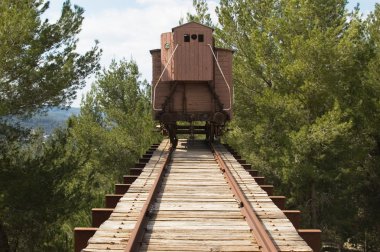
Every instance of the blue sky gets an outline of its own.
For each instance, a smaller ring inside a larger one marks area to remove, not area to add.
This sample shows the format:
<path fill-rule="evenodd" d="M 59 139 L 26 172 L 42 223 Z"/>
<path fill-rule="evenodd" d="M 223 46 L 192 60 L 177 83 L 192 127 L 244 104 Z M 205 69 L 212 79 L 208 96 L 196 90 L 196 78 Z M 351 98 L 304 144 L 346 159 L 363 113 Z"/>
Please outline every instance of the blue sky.
<path fill-rule="evenodd" d="M 151 81 L 151 58 L 149 50 L 160 47 L 160 34 L 171 30 L 171 28 L 177 25 L 180 18 L 186 16 L 186 12 L 193 12 L 192 0 L 85 0 L 71 0 L 72 4 L 79 5 L 85 9 L 83 27 L 79 37 L 78 52 L 84 52 L 93 46 L 95 38 L 100 41 L 100 46 L 103 50 L 103 56 L 101 61 L 102 67 L 107 67 L 113 58 L 119 60 L 124 58 L 129 59 L 133 58 L 137 63 L 144 79 Z M 380 0 L 366 0 L 364 1 L 349 1 L 348 8 L 350 11 L 359 2 L 362 13 L 367 16 L 374 9 L 375 3 L 380 3 Z M 50 0 L 50 7 L 44 15 L 51 20 L 55 20 L 59 17 L 62 5 L 65 0 Z M 79 107 L 82 95 L 88 91 L 94 79 L 93 76 L 87 80 L 87 84 L 85 88 L 79 92 L 78 97 L 73 104 L 74 107 Z M 220 0 L 208 0 L 209 10 L 214 10 Z M 212 13 L 212 18 L 216 21 L 215 13 Z"/>
<path fill-rule="evenodd" d="M 352 9 L 359 3 L 360 8 L 365 15 L 366 15 L 371 11 L 374 9 L 375 3 L 380 3 L 380 1 L 378 0 L 365 0 L 363 1 L 347 1 L 349 2 L 347 7 L 349 8 L 347 9 Z"/>

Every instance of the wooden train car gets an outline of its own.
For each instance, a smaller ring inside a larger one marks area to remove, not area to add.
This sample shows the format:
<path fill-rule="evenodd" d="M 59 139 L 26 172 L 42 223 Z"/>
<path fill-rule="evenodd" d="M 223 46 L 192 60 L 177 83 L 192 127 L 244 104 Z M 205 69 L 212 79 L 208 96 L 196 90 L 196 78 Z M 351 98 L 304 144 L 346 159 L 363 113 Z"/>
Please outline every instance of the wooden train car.
<path fill-rule="evenodd" d="M 152 90 L 152 107 L 154 119 L 159 121 L 162 127 L 169 135 L 172 143 L 176 144 L 177 134 L 186 133 L 192 134 L 197 133 L 205 133 L 207 138 L 212 141 L 216 137 L 221 135 L 226 124 L 232 117 L 233 90 L 232 75 L 232 62 L 233 50 L 218 48 L 214 47 L 213 28 L 194 22 L 190 22 L 173 28 L 172 32 L 162 33 L 161 38 L 161 49 L 151 50 L 153 67 Z M 190 122 L 189 127 L 180 126 L 176 124 L 181 121 Z M 205 122 L 204 126 L 192 126 L 195 121 Z"/>

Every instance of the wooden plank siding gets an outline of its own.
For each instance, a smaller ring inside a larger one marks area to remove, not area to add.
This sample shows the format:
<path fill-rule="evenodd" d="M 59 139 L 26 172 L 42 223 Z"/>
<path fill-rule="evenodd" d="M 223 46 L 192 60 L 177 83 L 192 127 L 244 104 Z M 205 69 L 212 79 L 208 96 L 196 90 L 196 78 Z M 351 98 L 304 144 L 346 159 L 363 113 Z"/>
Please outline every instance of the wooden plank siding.
<path fill-rule="evenodd" d="M 152 87 L 151 91 L 152 95 L 152 104 L 153 102 L 153 96 L 155 96 L 155 101 L 153 105 L 156 108 L 160 108 L 165 98 L 164 97 L 168 91 L 167 92 L 167 87 L 161 85 L 156 89 L 156 93 L 154 93 L 154 89 L 160 76 L 162 71 L 161 68 L 162 63 L 161 62 L 161 51 L 160 49 L 156 49 L 150 51 L 152 58 Z M 156 116 L 156 114 L 160 111 L 153 111 L 153 118 L 157 117 Z"/>
<path fill-rule="evenodd" d="M 155 97 L 156 95 L 155 102 L 155 107 L 161 109 L 162 103 L 163 105 L 170 93 L 170 88 L 171 86 L 169 82 L 160 82 L 157 87 Z"/>
<path fill-rule="evenodd" d="M 186 111 L 186 113 L 212 111 L 212 97 L 207 86 L 207 83 L 197 82 L 186 82 L 177 84 L 177 87 L 172 100 L 170 111 L 180 113 Z"/>
<path fill-rule="evenodd" d="M 173 28 L 173 34 L 174 45 L 178 45 L 177 51 L 174 56 L 174 73 L 173 80 L 188 81 L 205 81 L 212 80 L 212 55 L 208 44 L 212 44 L 212 29 L 208 27 L 192 22 L 175 28 Z M 190 42 L 184 42 L 184 34 L 194 35 L 193 34 L 197 35 L 197 39 L 190 38 Z M 204 42 L 199 42 L 198 39 L 199 33 L 204 36 Z"/>
<path fill-rule="evenodd" d="M 161 50 L 159 49 L 155 49 L 157 50 L 152 50 L 150 51 L 152 58 L 152 83 L 154 83 L 155 84 L 157 82 L 159 77 L 161 73 Z"/>
<path fill-rule="evenodd" d="M 207 83 L 189 83 L 191 84 L 186 84 L 186 99 L 187 111 L 190 112 L 204 112 L 211 111 L 212 109 L 212 97 L 210 92 L 207 86 Z"/>
<path fill-rule="evenodd" d="M 174 69 L 173 60 L 168 61 L 170 59 L 172 55 L 176 45 L 173 42 L 173 34 L 170 32 L 165 33 L 161 34 L 161 72 L 164 71 L 162 78 L 162 81 L 169 81 L 173 80 L 173 75 Z M 168 44 L 170 48 L 166 48 L 166 44 Z M 168 62 L 170 62 L 169 63 L 166 69 L 165 68 L 165 67 Z"/>
<path fill-rule="evenodd" d="M 154 95 L 154 108 L 158 110 L 153 111 L 153 117 L 157 120 L 162 113 L 162 106 L 168 98 L 171 92 L 173 86 L 177 83 L 177 87 L 170 100 L 166 112 L 173 113 L 179 116 L 178 118 L 187 118 L 195 113 L 203 118 L 204 113 L 211 115 L 215 113 L 216 105 L 214 98 L 208 87 L 208 83 L 210 82 L 225 109 L 231 106 L 233 97 L 232 68 L 232 59 L 233 51 L 219 48 L 213 48 L 215 54 L 230 87 L 230 92 L 216 64 L 209 45 L 213 45 L 213 29 L 209 27 L 193 22 L 192 22 L 173 28 L 171 32 L 161 34 L 161 49 L 151 50 L 153 67 L 152 86 L 152 95 Z M 189 42 L 184 41 L 184 34 L 191 36 Z M 232 109 L 226 112 L 231 120 L 232 117 Z M 197 41 L 201 33 L 203 36 L 203 42 Z M 163 74 L 156 89 L 155 87 L 161 74 Z M 198 35 L 196 40 L 191 38 L 192 34 Z M 167 68 L 165 69 L 166 64 L 168 64 Z"/>
<path fill-rule="evenodd" d="M 221 102 L 224 106 L 224 108 L 228 108 L 233 102 L 233 90 L 232 67 L 232 61 L 233 51 L 219 48 L 215 48 L 215 53 L 220 66 L 225 77 L 230 87 L 230 93 L 228 92 L 228 88 L 226 83 L 217 65 L 218 64 L 214 64 L 215 78 L 215 91 Z M 225 111 L 229 116 L 232 120 L 232 107 L 230 111 Z"/>

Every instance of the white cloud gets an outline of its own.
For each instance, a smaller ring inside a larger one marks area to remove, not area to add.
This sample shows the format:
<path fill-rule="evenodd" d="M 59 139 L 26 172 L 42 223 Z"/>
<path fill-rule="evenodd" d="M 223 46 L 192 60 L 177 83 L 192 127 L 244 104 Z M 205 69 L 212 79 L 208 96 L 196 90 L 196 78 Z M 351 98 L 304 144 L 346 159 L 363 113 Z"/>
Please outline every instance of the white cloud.
<path fill-rule="evenodd" d="M 77 4 L 85 8 L 85 18 L 79 38 L 78 51 L 84 52 L 90 49 L 94 44 L 94 40 L 98 39 L 103 52 L 101 63 L 103 67 L 107 67 L 113 58 L 117 60 L 124 58 L 128 59 L 133 58 L 139 66 L 143 78 L 151 82 L 151 57 L 149 51 L 160 47 L 160 33 L 171 31 L 171 28 L 177 26 L 180 18 L 185 17 L 187 12 L 193 12 L 192 0 L 111 0 L 107 1 L 99 0 L 71 0 L 72 4 Z M 55 21 L 59 17 L 61 8 L 64 0 L 51 0 L 51 8 L 45 13 L 45 17 Z M 207 0 L 213 21 L 216 22 L 217 18 L 214 11 L 219 1 L 217 0 Z M 371 8 L 377 0 L 360 1 L 364 14 L 368 13 Z M 91 77 L 88 81 L 86 88 L 80 91 L 78 98 L 73 105 L 79 106 L 81 95 L 89 90 L 91 84 L 95 77 Z M 349 9 L 353 7 L 355 1 L 350 1 Z"/>
<path fill-rule="evenodd" d="M 151 81 L 151 57 L 149 51 L 160 47 L 160 34 L 164 32 L 170 32 L 171 28 L 177 26 L 180 18 L 185 17 L 187 12 L 193 12 L 192 0 L 130 0 L 126 1 L 116 0 L 107 1 L 107 5 L 103 1 L 85 0 L 71 0 L 72 4 L 77 4 L 85 9 L 82 31 L 79 35 L 78 51 L 82 53 L 90 49 L 94 44 L 95 39 L 99 40 L 100 46 L 103 50 L 101 62 L 102 67 L 108 67 L 112 59 L 120 60 L 124 58 L 128 59 L 133 58 L 137 63 L 142 74 L 142 78 Z M 59 16 L 61 7 L 64 0 L 51 0 L 51 7 L 46 14 L 49 19 L 56 20 Z M 81 96 L 88 91 L 95 77 L 90 77 L 85 88 L 79 92 L 78 97 L 72 106 L 79 107 Z M 216 22 L 216 17 L 214 10 L 217 4 L 218 0 L 212 0 L 207 2 L 211 11 L 212 19 Z"/>
<path fill-rule="evenodd" d="M 146 5 L 140 7 L 135 5 L 131 8 L 117 9 L 109 8 L 96 13 L 86 13 L 82 31 L 79 37 L 78 52 L 85 52 L 94 44 L 94 40 L 98 39 L 103 52 L 101 63 L 103 67 L 107 67 L 113 58 L 119 60 L 124 58 L 128 59 L 133 58 L 137 63 L 144 79 L 151 81 L 151 57 L 149 51 L 160 47 L 160 33 L 171 31 L 171 28 L 177 26 L 179 19 L 192 9 L 192 1 L 172 1 L 162 0 L 158 1 L 146 0 L 137 0 L 138 3 Z M 88 83 L 86 88 L 80 92 L 78 99 L 73 105 L 79 106 L 81 94 L 85 93 L 91 85 Z"/>
<path fill-rule="evenodd" d="M 180 2 L 185 2 L 187 1 L 182 0 L 183 1 L 164 0 L 136 0 L 137 3 L 142 4 L 153 4 L 158 5 L 169 4 L 178 4 Z M 192 1 L 188 1 L 187 2 L 191 2 Z M 166 5 L 164 6 L 167 7 Z"/>

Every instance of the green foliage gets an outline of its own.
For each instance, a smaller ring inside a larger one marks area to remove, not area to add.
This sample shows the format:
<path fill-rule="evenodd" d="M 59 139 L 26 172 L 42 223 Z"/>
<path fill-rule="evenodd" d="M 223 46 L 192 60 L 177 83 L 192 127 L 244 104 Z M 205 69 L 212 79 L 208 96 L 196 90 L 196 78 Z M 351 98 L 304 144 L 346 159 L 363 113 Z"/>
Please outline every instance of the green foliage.
<path fill-rule="evenodd" d="M 122 182 L 122 176 L 129 173 L 129 168 L 133 166 L 151 144 L 160 140 L 159 134 L 153 132 L 154 124 L 151 114 L 150 97 L 146 81 L 140 81 L 140 75 L 136 63 L 132 61 L 123 61 L 117 62 L 113 61 L 108 69 L 104 69 L 97 77 L 97 81 L 93 85 L 91 90 L 82 101 L 80 114 L 70 119 L 69 123 L 71 135 L 69 139 L 73 147 L 85 160 L 82 165 L 78 167 L 78 178 L 71 183 L 79 183 L 85 185 L 76 192 L 84 197 L 80 201 L 85 205 L 73 211 L 67 224 L 72 227 L 81 225 L 80 219 L 84 216 L 89 216 L 91 207 L 102 207 L 104 195 L 113 192 L 115 182 Z"/>
<path fill-rule="evenodd" d="M 41 20 L 41 15 L 49 8 L 49 3 L 42 0 L 29 0 L 23 1 L 5 0 L 0 2 L 0 147 L 0 251 L 51 251 L 68 250 L 67 236 L 59 231 L 62 224 L 69 219 L 70 211 L 83 204 L 82 197 L 77 193 L 84 185 L 72 182 L 76 177 L 77 168 L 82 166 L 84 156 L 79 153 L 69 141 L 69 132 L 65 130 L 57 130 L 49 139 L 45 139 L 40 132 L 25 130 L 8 121 L 16 116 L 29 117 L 54 106 L 67 107 L 75 97 L 77 89 L 83 87 L 86 77 L 98 69 L 98 63 L 101 52 L 96 43 L 92 49 L 82 55 L 76 52 L 77 38 L 83 19 L 83 9 L 77 6 L 72 7 L 69 0 L 64 2 L 60 18 L 54 23 Z M 59 243 L 56 237 L 61 237 Z"/>
<path fill-rule="evenodd" d="M 18 131 L 13 139 L 2 138 L 0 161 L 0 236 L 6 234 L 0 240 L 4 243 L 9 244 L 9 248 L 2 247 L 3 250 L 18 251 L 69 251 L 73 250 L 72 235 L 74 226 L 90 226 L 90 208 L 103 206 L 104 195 L 113 191 L 113 184 L 122 178 L 150 145 L 160 139 L 159 135 L 153 132 L 153 122 L 150 112 L 150 99 L 147 83 L 139 80 L 140 75 L 135 62 L 122 61 L 118 63 L 113 62 L 109 68 L 98 74 L 97 80 L 83 101 L 80 114 L 72 117 L 67 121 L 67 128 L 57 130 L 46 140 L 41 133 L 27 134 L 21 135 Z M 8 136 L 15 129 L 11 126 Z"/>
<path fill-rule="evenodd" d="M 208 5 L 206 0 L 193 0 L 193 6 L 195 11 L 195 15 L 188 12 L 186 15 L 186 19 L 188 23 L 189 22 L 193 21 L 210 27 L 214 27 L 210 14 L 208 12 Z M 181 18 L 179 22 L 180 26 L 184 23 L 183 18 Z"/>
<path fill-rule="evenodd" d="M 346 0 L 311 1 L 301 0 L 288 1 L 280 0 L 221 0 L 217 10 L 220 26 L 216 31 L 218 45 L 236 50 L 234 61 L 235 102 L 234 107 L 235 118 L 229 127 L 233 129 L 225 138 L 259 170 L 272 180 L 277 188 L 289 198 L 288 207 L 302 210 L 304 224 L 309 227 L 320 227 L 324 232 L 324 239 L 342 243 L 348 239 L 357 244 L 366 242 L 368 251 L 376 251 L 379 246 L 380 220 L 378 208 L 380 204 L 380 135 L 377 128 L 380 122 L 380 4 L 364 21 L 357 9 L 351 13 L 346 13 Z M 122 177 L 151 143 L 158 141 L 160 137 L 152 131 L 154 123 L 150 114 L 150 93 L 146 81 L 141 81 L 136 62 L 125 61 L 115 62 L 98 74 L 97 80 L 83 101 L 80 114 L 69 119 L 66 129 L 58 129 L 46 140 L 39 131 L 32 133 L 0 121 L 0 251 L 72 251 L 72 230 L 74 226 L 88 226 L 90 207 L 101 207 L 105 192 L 111 192 L 113 183 Z M 64 4 L 61 17 L 56 23 L 42 22 L 39 17 L 49 6 L 41 0 L 5 0 L 0 2 L 0 116 L 17 115 L 28 116 L 52 106 L 66 107 L 74 97 L 76 90 L 84 84 L 84 78 L 97 69 L 100 51 L 96 46 L 82 56 L 75 51 L 83 10 L 75 5 L 73 9 L 68 0 Z M 186 19 L 212 26 L 206 0 L 193 0 L 195 14 L 188 14 Z"/>
<path fill-rule="evenodd" d="M 41 134 L 37 133 L 21 141 L 5 143 L 8 147 L 3 149 L 0 159 L 1 168 L 0 173 L 1 209 L 0 216 L 7 234 L 11 251 L 40 251 L 57 250 L 57 236 L 61 235 L 59 231 L 60 227 L 70 215 L 72 210 L 83 207 L 83 197 L 76 192 L 83 190 L 80 184 L 73 184 L 71 180 L 77 179 L 77 167 L 80 167 L 83 160 L 68 142 L 69 136 L 69 130 L 58 130 L 46 141 Z M 61 240 L 63 246 L 70 246 Z"/>
<path fill-rule="evenodd" d="M 76 36 L 80 31 L 83 18 L 83 9 L 77 6 L 71 7 L 70 0 L 64 1 L 61 16 L 56 23 L 51 23 L 46 20 L 42 22 L 40 17 L 48 7 L 49 3 L 42 0 L 29 0 L 25 1 L 9 0 L 1 0 L 0 5 L 0 90 L 1 94 L 0 103 L 0 116 L 9 115 L 29 115 L 52 106 L 66 107 L 75 98 L 77 89 L 84 86 L 86 77 L 97 69 L 100 53 L 96 44 L 91 50 L 82 55 L 75 52 L 78 40 Z"/>
<path fill-rule="evenodd" d="M 139 73 L 136 63 L 124 61 L 117 63 L 115 61 L 111 63 L 110 68 L 99 74 L 96 82 L 82 104 L 81 112 L 75 122 L 74 130 L 75 138 L 79 146 L 83 146 L 84 150 L 91 151 L 93 160 L 96 164 L 93 165 L 106 172 L 112 170 L 117 171 L 119 175 L 124 174 L 133 163 L 149 146 L 153 141 L 158 140 L 156 135 L 153 134 L 153 122 L 150 109 L 150 98 L 147 84 L 139 80 Z"/>
<path fill-rule="evenodd" d="M 326 235 L 325 239 L 343 241 L 349 238 L 363 242 L 365 231 L 368 237 L 377 237 L 380 231 L 379 226 L 378 218 L 374 204 L 379 203 L 378 184 L 372 178 L 378 178 L 379 139 L 377 129 L 379 114 L 379 60 L 378 56 L 379 4 L 367 20 L 362 20 L 358 10 L 348 14 L 345 9 L 346 0 L 314 1 L 285 1 L 277 0 L 255 1 L 239 1 L 221 0 L 217 12 L 221 26 L 216 31 L 219 45 L 236 49 L 234 60 L 235 105 L 234 103 L 235 119 L 230 128 L 234 129 L 225 139 L 251 161 L 254 166 L 268 176 L 282 192 L 289 196 L 288 206 L 303 209 L 304 223 L 309 226 L 322 228 Z M 373 239 L 367 244 L 376 244 L 377 240 Z"/>

